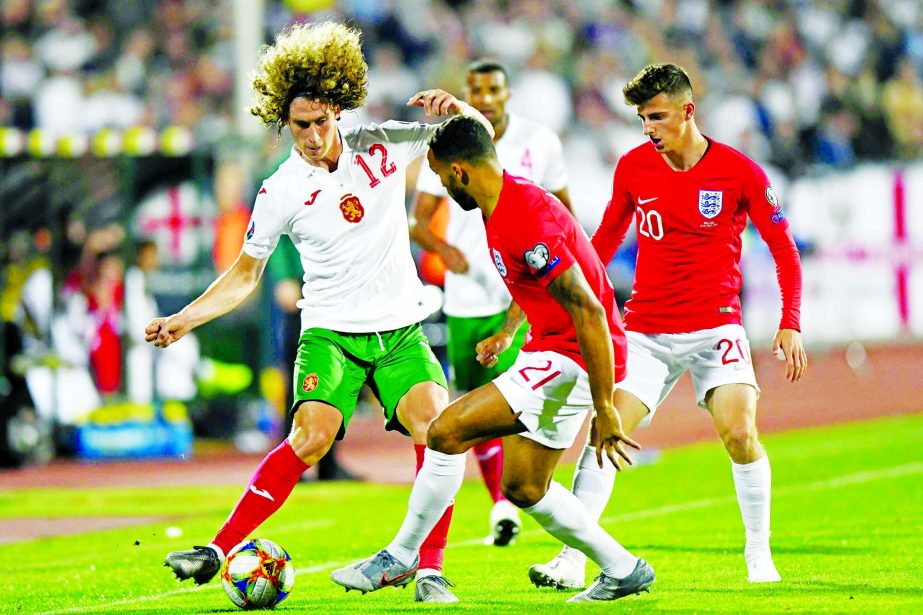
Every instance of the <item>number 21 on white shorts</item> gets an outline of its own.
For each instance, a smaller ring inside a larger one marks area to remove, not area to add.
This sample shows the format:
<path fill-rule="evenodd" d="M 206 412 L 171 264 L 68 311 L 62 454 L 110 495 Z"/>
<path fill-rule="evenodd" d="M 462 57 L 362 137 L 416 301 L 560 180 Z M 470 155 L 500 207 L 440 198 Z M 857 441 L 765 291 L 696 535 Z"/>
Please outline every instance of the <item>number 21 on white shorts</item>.
<path fill-rule="evenodd" d="M 493 381 L 514 412 L 521 412 L 519 419 L 528 430 L 520 435 L 554 449 L 563 449 L 571 447 L 583 423 L 587 411 L 593 408 L 587 372 L 578 364 L 567 356 L 551 351 L 520 352 L 514 365 Z"/>

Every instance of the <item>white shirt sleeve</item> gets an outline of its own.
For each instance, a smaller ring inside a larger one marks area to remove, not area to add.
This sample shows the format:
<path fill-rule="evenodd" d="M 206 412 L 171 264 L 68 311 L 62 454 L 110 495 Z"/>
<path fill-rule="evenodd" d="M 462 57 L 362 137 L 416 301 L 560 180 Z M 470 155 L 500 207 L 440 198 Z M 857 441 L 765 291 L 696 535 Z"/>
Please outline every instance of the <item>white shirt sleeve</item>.
<path fill-rule="evenodd" d="M 538 183 L 548 191 L 554 193 L 567 187 L 567 176 L 561 141 L 556 134 L 549 130 L 546 132 L 546 145 L 548 153 L 548 164 L 546 169 L 544 175 Z"/>
<path fill-rule="evenodd" d="M 448 195 L 447 191 L 436 173 L 432 171 L 425 160 L 420 168 L 416 184 L 416 189 L 418 192 L 425 193 L 440 197 L 444 197 Z"/>
<path fill-rule="evenodd" d="M 271 187 L 264 183 L 257 195 L 245 237 L 243 248 L 244 252 L 255 259 L 264 259 L 269 257 L 277 246 L 280 236 L 287 231 L 286 225 L 274 208 L 272 190 L 278 187 Z"/>
<path fill-rule="evenodd" d="M 405 146 L 407 158 L 407 163 L 421 156 L 425 155 L 429 147 L 429 143 L 439 124 L 425 124 L 417 122 L 404 122 L 391 120 L 385 122 L 378 127 L 384 133 L 386 141 Z"/>

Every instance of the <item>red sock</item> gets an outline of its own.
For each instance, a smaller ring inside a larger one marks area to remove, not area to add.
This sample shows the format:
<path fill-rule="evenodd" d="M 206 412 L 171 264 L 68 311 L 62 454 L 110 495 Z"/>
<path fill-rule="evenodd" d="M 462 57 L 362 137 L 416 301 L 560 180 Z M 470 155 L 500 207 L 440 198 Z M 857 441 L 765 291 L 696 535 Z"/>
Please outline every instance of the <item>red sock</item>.
<path fill-rule="evenodd" d="M 495 503 L 505 499 L 501 490 L 502 458 L 503 460 L 501 438 L 497 438 L 475 445 L 473 450 L 479 464 L 485 485 L 491 497 Z"/>
<path fill-rule="evenodd" d="M 226 554 L 280 508 L 290 494 L 302 474 L 309 466 L 298 457 L 286 440 L 266 456 L 256 470 L 248 486 L 223 526 L 212 542 Z"/>
<path fill-rule="evenodd" d="M 455 504 L 451 504 L 426 538 L 421 546 L 419 556 L 419 568 L 436 570 L 442 572 L 444 553 L 447 542 L 447 536 Z M 416 456 L 416 472 L 418 473 L 423 464 L 425 445 L 419 444 L 414 444 Z"/>

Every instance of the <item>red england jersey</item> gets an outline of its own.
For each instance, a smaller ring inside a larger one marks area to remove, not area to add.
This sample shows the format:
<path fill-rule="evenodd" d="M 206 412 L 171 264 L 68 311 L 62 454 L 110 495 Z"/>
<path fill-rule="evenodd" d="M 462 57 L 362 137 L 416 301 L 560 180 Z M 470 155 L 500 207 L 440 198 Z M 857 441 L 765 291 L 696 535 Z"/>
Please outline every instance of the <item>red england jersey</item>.
<path fill-rule="evenodd" d="M 594 293 L 606 311 L 614 350 L 614 377 L 616 383 L 624 379 L 627 351 L 625 335 L 612 288 L 604 268 L 584 231 L 557 198 L 527 179 L 510 175 L 504 171 L 504 182 L 496 208 L 485 224 L 490 255 L 513 298 L 525 313 L 531 327 L 523 351 L 554 351 L 569 357 L 586 369 L 570 314 L 551 296 L 546 287 L 557 277 L 577 262 Z"/>
<path fill-rule="evenodd" d="M 634 216 L 638 239 L 636 272 L 631 298 L 625 303 L 625 325 L 627 329 L 649 334 L 690 332 L 730 324 L 742 324 L 740 295 L 742 283 L 740 267 L 741 236 L 749 216 L 774 257 L 783 304 L 780 328 L 800 329 L 801 271 L 800 257 L 787 222 L 766 175 L 756 163 L 732 148 L 709 139 L 709 147 L 700 161 L 685 173 L 673 170 L 649 142 L 622 155 L 614 173 L 612 198 L 592 242 L 604 264 L 612 259 Z"/>

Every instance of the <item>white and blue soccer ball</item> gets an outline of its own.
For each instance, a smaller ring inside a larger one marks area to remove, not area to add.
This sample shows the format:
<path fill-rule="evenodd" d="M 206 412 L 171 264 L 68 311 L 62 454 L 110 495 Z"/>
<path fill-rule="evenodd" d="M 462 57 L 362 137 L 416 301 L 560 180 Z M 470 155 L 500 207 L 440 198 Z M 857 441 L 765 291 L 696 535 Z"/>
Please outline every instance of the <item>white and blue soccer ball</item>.
<path fill-rule="evenodd" d="M 266 539 L 254 539 L 242 542 L 229 553 L 221 573 L 222 584 L 230 599 L 241 609 L 258 609 L 273 608 L 287 598 L 293 588 L 295 573 L 290 556 L 283 548 L 274 542 Z"/>

